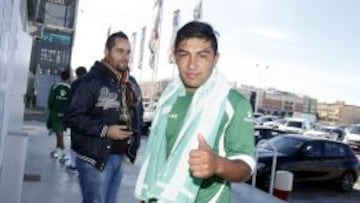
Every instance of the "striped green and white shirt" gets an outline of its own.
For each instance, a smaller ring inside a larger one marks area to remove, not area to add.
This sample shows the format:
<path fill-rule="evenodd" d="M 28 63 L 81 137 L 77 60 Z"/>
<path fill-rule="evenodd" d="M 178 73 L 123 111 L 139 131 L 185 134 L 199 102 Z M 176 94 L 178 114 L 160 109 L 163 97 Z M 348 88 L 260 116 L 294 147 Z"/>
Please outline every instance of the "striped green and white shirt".
<path fill-rule="evenodd" d="M 218 155 L 231 159 L 238 159 L 243 161 L 249 165 L 253 171 L 255 166 L 254 155 L 254 132 L 252 120 L 252 114 L 251 107 L 248 101 L 244 96 L 234 89 L 231 89 L 228 94 L 225 114 L 222 117 L 213 149 Z M 183 124 L 188 109 L 193 97 L 193 93 L 187 93 L 186 95 L 178 98 L 168 114 L 166 132 L 166 156 L 168 156 L 171 151 Z M 210 178 L 203 180 L 199 191 L 196 197 L 196 203 L 220 202 L 223 203 L 231 202 L 231 183 L 217 176 L 215 176 Z"/>

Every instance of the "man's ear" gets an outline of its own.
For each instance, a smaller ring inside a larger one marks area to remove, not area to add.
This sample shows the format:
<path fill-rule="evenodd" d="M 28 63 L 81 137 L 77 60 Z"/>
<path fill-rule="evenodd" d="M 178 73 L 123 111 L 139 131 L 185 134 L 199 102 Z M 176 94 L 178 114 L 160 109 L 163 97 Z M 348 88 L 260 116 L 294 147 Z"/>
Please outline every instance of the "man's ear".
<path fill-rule="evenodd" d="M 218 51 L 215 56 L 215 60 L 214 64 L 217 65 L 217 63 L 220 57 L 220 53 Z"/>
<path fill-rule="evenodd" d="M 175 58 L 177 50 L 176 50 L 174 46 L 172 46 L 171 49 L 172 52 L 174 57 Z"/>
<path fill-rule="evenodd" d="M 104 52 L 106 58 L 109 54 L 109 49 L 107 48 L 105 48 Z"/>

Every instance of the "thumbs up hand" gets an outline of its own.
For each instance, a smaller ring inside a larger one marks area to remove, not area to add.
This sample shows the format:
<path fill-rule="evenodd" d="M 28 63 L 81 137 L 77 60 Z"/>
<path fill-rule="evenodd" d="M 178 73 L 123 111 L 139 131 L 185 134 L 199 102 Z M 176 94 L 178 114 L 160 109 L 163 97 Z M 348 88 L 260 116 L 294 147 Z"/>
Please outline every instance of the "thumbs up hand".
<path fill-rule="evenodd" d="M 203 134 L 199 134 L 198 137 L 198 141 L 199 145 L 197 149 L 192 150 L 189 155 L 189 164 L 191 172 L 194 177 L 203 178 L 208 178 L 214 175 L 216 171 L 217 163 L 218 156 L 214 153 L 212 149 L 207 143 L 205 139 L 202 135 Z"/>
<path fill-rule="evenodd" d="M 198 141 L 199 145 L 198 149 L 200 149 L 207 150 L 207 149 L 212 151 L 211 147 L 208 145 L 205 139 L 202 134 L 199 134 L 198 137 Z"/>

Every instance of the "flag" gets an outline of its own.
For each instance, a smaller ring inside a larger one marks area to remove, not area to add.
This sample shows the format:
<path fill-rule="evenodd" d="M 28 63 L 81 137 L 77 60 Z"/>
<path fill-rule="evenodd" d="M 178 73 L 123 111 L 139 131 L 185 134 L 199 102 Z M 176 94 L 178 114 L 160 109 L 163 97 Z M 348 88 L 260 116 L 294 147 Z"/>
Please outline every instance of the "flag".
<path fill-rule="evenodd" d="M 199 2 L 194 9 L 193 15 L 193 19 L 196 21 L 197 21 L 201 20 L 202 16 L 202 0 L 199 0 Z"/>
<path fill-rule="evenodd" d="M 129 62 L 129 67 L 131 68 L 133 65 L 134 61 L 134 57 L 136 45 L 136 38 L 137 34 L 135 31 L 133 34 L 132 32 L 132 36 L 131 41 L 132 39 L 131 46 L 131 50 Z"/>
<path fill-rule="evenodd" d="M 138 67 L 141 71 L 142 68 L 143 61 L 144 49 L 145 44 L 146 32 L 146 27 L 143 27 L 142 30 L 142 34 L 140 44 L 140 53 Z"/>
<path fill-rule="evenodd" d="M 107 32 L 107 36 L 108 38 L 111 34 L 111 26 L 109 26 Z"/>
<path fill-rule="evenodd" d="M 168 52 L 169 54 L 169 63 L 173 64 L 174 62 L 174 44 L 175 39 L 177 31 L 179 27 L 180 17 L 180 10 L 178 9 L 174 11 L 173 16 L 173 26 L 172 35 L 170 40 L 170 44 Z"/>
<path fill-rule="evenodd" d="M 157 7 L 162 7 L 163 0 L 155 0 L 154 8 Z"/>
<path fill-rule="evenodd" d="M 155 3 L 155 7 L 157 7 L 157 13 L 154 24 L 151 34 L 149 42 L 150 56 L 150 66 L 153 70 L 155 66 L 155 59 L 159 48 L 160 42 L 160 27 L 162 11 L 162 0 L 157 0 Z"/>

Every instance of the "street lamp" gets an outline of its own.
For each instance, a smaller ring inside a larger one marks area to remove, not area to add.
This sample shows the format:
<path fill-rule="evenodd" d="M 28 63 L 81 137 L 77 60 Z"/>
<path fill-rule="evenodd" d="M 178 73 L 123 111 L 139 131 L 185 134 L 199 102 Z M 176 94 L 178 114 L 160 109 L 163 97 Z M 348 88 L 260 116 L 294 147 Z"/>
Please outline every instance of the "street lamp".
<path fill-rule="evenodd" d="M 257 63 L 256 62 L 255 66 L 258 70 L 259 71 L 258 80 L 258 84 L 259 88 L 263 88 L 262 83 L 262 69 L 267 70 L 271 67 L 268 65 L 263 66 Z"/>
<path fill-rule="evenodd" d="M 255 112 L 258 113 L 258 111 L 260 104 L 260 93 L 263 91 L 259 91 L 263 88 L 262 85 L 262 79 L 261 74 L 262 76 L 261 72 L 262 74 L 262 69 L 263 67 L 265 71 L 266 70 L 270 68 L 270 66 L 266 65 L 267 66 L 263 66 L 257 63 L 255 65 L 256 69 L 257 67 L 259 72 L 258 79 L 258 85 L 257 83 L 258 87 L 256 89 L 256 95 L 255 108 Z"/>

